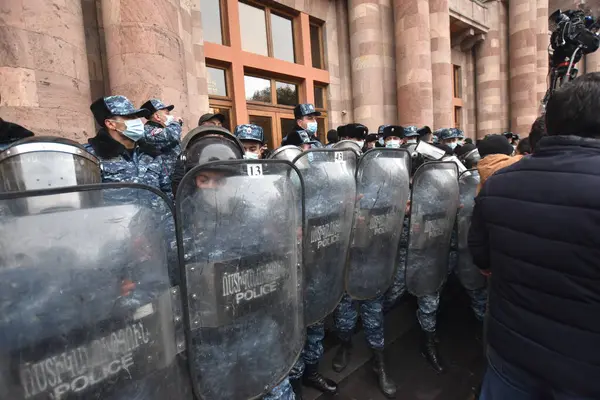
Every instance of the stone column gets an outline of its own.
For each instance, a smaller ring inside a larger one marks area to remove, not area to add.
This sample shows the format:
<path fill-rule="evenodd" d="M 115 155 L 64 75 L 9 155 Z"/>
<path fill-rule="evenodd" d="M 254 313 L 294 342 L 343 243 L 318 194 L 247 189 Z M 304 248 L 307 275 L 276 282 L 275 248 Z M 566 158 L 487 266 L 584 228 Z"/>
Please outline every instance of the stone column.
<path fill-rule="evenodd" d="M 429 16 L 429 0 L 393 0 L 395 29 L 396 53 L 396 70 L 398 118 L 398 123 L 402 125 L 427 125 L 433 128 L 433 106 L 430 33 Z"/>
<path fill-rule="evenodd" d="M 350 38 L 348 23 L 349 19 L 348 2 L 345 0 L 338 0 L 335 2 L 336 8 L 336 23 L 338 35 L 339 72 L 341 89 L 340 92 L 342 101 L 341 104 L 341 120 L 340 124 L 346 124 L 351 123 L 355 120 L 354 115 L 353 92 L 352 81 L 350 49 L 349 36 Z M 338 127 L 333 125 L 332 129 Z"/>
<path fill-rule="evenodd" d="M 175 112 L 182 116 L 182 111 L 189 109 L 186 85 L 185 56 L 186 49 L 179 35 L 179 24 L 191 26 L 190 21 L 180 21 L 180 6 L 169 0 L 103 0 L 102 14 L 106 43 L 106 56 L 111 94 L 125 95 L 138 107 L 149 98 L 158 98 L 167 104 L 175 104 Z M 193 122 L 187 119 L 187 126 Z"/>
<path fill-rule="evenodd" d="M 477 113 L 477 138 L 482 138 L 491 133 L 501 133 L 503 127 L 502 122 L 502 103 L 507 100 L 502 97 L 501 88 L 504 83 L 501 74 L 501 53 L 503 49 L 501 48 L 500 21 L 500 2 L 494 1 L 488 4 L 489 30 L 486 34 L 486 39 L 475 46 L 475 68 L 476 74 L 475 79 L 476 83 Z"/>
<path fill-rule="evenodd" d="M 352 71 L 352 81 L 354 112 L 355 122 L 364 124 L 372 131 L 385 122 L 384 107 L 384 94 L 383 41 L 381 25 L 382 18 L 380 5 L 378 0 L 350 0 L 348 4 L 350 39 L 350 48 Z"/>
<path fill-rule="evenodd" d="M 91 102 L 88 66 L 81 1 L 77 1 L 35 0 L 1 0 L 0 5 L 0 116 L 8 121 L 18 123 L 33 131 L 36 135 L 55 135 L 83 141 L 94 134 L 93 118 L 88 108 Z"/>
<path fill-rule="evenodd" d="M 510 130 L 510 85 L 509 62 L 509 41 L 508 18 L 508 0 L 499 0 L 496 5 L 499 17 L 499 29 L 500 35 L 499 39 L 500 47 L 500 70 L 501 88 L 500 92 L 502 101 L 501 106 L 501 122 L 502 126 L 501 133 Z"/>
<path fill-rule="evenodd" d="M 549 39 L 550 37 L 548 33 L 548 0 L 537 0 L 537 13 L 536 11 L 537 21 L 536 25 L 537 55 L 537 99 L 538 107 L 541 111 L 541 102 L 546 93 L 547 87 L 548 61 L 548 51 Z"/>
<path fill-rule="evenodd" d="M 453 127 L 453 107 L 452 103 L 453 95 L 453 78 L 452 80 L 453 69 L 451 59 L 451 47 L 450 24 L 449 5 L 448 0 L 429 0 L 430 15 L 431 55 L 433 82 L 432 80 L 433 92 L 433 113 L 435 129 L 449 127 Z"/>
<path fill-rule="evenodd" d="M 585 55 L 585 73 L 600 72 L 600 50 L 590 54 Z M 581 66 L 582 63 L 580 61 L 579 65 L 579 69 L 580 71 L 579 76 L 583 72 Z"/>
<path fill-rule="evenodd" d="M 392 0 L 379 0 L 381 11 L 382 22 L 381 23 L 382 37 L 384 45 L 383 50 L 383 68 L 384 72 L 383 76 L 384 92 L 384 120 L 381 124 L 397 124 L 398 115 L 396 81 L 395 56 L 394 29 L 394 20 Z M 374 130 L 378 126 L 371 128 Z"/>
<path fill-rule="evenodd" d="M 536 35 L 537 21 L 537 2 L 533 0 L 509 0 L 509 35 L 510 79 L 511 131 L 518 133 L 523 136 L 529 132 L 531 125 L 537 117 L 539 109 L 537 99 L 537 39 Z"/>

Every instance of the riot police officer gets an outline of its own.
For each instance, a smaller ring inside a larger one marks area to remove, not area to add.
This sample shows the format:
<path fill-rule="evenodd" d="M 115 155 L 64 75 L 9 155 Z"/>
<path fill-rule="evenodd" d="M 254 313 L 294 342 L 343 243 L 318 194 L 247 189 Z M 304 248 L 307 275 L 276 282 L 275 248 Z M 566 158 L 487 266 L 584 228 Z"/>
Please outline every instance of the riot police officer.
<path fill-rule="evenodd" d="M 378 139 L 378 135 L 373 133 L 370 134 L 368 134 L 365 140 L 365 145 L 363 151 L 367 152 L 366 151 L 371 149 L 377 147 Z"/>
<path fill-rule="evenodd" d="M 462 135 L 462 131 L 458 129 L 454 128 L 444 128 L 438 129 L 435 133 L 440 139 L 442 144 L 446 145 L 454 151 L 459 145 L 460 137 Z"/>
<path fill-rule="evenodd" d="M 393 398 L 397 390 L 396 385 L 391 378 L 386 367 L 383 351 L 384 347 L 384 331 L 383 296 L 379 295 L 363 300 L 354 300 L 346 293 L 341 300 L 333 315 L 336 333 L 341 343 L 333 359 L 332 364 L 334 371 L 340 372 L 346 368 L 350 360 L 352 345 L 352 335 L 360 313 L 367 342 L 373 354 L 373 369 L 377 376 L 380 389 L 385 396 Z M 403 130 L 401 126 L 388 125 L 383 128 L 382 137 L 386 148 L 399 149 L 402 143 Z M 366 186 L 377 192 L 382 182 L 374 181 L 368 181 Z M 350 128 L 359 132 L 355 134 L 349 133 L 350 137 L 360 136 L 364 126 L 355 125 Z M 354 237 L 355 245 L 358 245 L 359 237 Z M 381 200 L 387 196 L 383 193 L 381 198 L 377 197 Z M 380 201 L 382 205 L 388 201 Z M 374 260 L 366 259 L 367 263 Z M 359 200 L 363 202 L 364 197 Z"/>
<path fill-rule="evenodd" d="M 334 394 L 338 391 L 335 382 L 321 375 L 318 370 L 320 361 L 324 353 L 323 342 L 325 331 L 324 323 L 321 321 L 311 325 L 306 328 L 306 340 L 302 354 L 290 372 L 290 381 L 298 399 L 302 399 L 302 384 L 311 387 L 328 394 Z M 309 133 L 303 130 L 295 130 L 288 135 L 286 143 L 289 145 L 299 146 L 302 150 L 309 150 L 315 145 L 315 141 L 309 137 Z"/>
<path fill-rule="evenodd" d="M 363 148 L 365 140 L 368 134 L 368 129 L 365 125 L 354 123 L 352 123 L 341 127 L 341 131 L 337 130 L 341 140 L 350 140 L 356 142 L 361 149 Z"/>
<path fill-rule="evenodd" d="M 136 109 L 126 97 L 117 95 L 100 98 L 93 103 L 90 107 L 96 121 L 101 127 L 95 137 L 91 138 L 85 146 L 86 150 L 100 159 L 102 167 L 102 182 L 128 182 L 145 184 L 159 189 L 171 197 L 171 187 L 167 167 L 157 151 L 139 142 L 144 136 L 144 125 L 140 118 L 149 116 L 149 111 L 145 109 Z"/>
<path fill-rule="evenodd" d="M 235 127 L 234 134 L 241 142 L 244 146 L 246 159 L 263 159 L 266 148 L 264 142 L 264 133 L 262 127 L 252 124 L 243 124 Z"/>
<path fill-rule="evenodd" d="M 145 125 L 143 142 L 155 148 L 161 154 L 170 175 L 177 157 L 181 151 L 180 144 L 183 121 L 172 114 L 175 105 L 166 105 L 158 99 L 150 99 L 141 106 L 142 109 L 146 109 L 151 113 Z"/>
<path fill-rule="evenodd" d="M 2 200 L 9 217 L 0 224 L 0 245 L 2 249 L 0 303 L 6 305 L 0 327 L 4 351 L 21 354 L 18 358 L 0 360 L 0 397 L 18 400 L 32 397 L 55 398 L 78 397 L 116 400 L 137 398 L 160 399 L 170 396 L 180 399 L 190 399 L 189 377 L 176 353 L 177 343 L 173 343 L 175 326 L 166 260 L 169 237 L 165 235 L 164 220 L 173 216 L 162 213 L 168 206 L 167 201 L 153 191 L 137 186 L 115 188 L 99 184 L 92 190 L 79 190 L 74 186 L 98 184 L 102 181 L 100 161 L 75 142 L 62 138 L 37 136 L 15 142 L 0 157 L 1 192 L 15 191 L 11 201 Z M 13 382 L 5 369 L 8 363 L 22 377 Z M 132 192 L 145 192 L 146 196 L 119 196 L 121 190 Z M 138 200 L 147 196 L 157 200 L 150 205 Z M 161 202 L 163 207 L 153 207 Z M 28 255 L 23 258 L 25 248 Z"/>
<path fill-rule="evenodd" d="M 204 375 L 209 385 L 203 385 L 203 390 L 223 393 L 231 398 L 241 395 L 237 392 L 236 387 L 244 387 L 244 379 L 258 371 L 239 371 L 243 375 L 236 378 L 232 376 L 231 364 L 226 356 L 231 353 L 222 348 L 242 348 L 247 345 L 241 337 L 233 335 L 215 343 L 205 343 L 201 340 L 193 340 L 193 348 L 189 350 L 191 362 L 195 371 L 193 378 Z M 252 142 L 244 145 L 224 128 L 207 126 L 202 126 L 191 131 L 184 140 L 181 160 L 186 172 L 199 165 L 214 161 L 241 160 Z M 194 236 L 184 233 L 184 241 L 193 242 L 203 242 L 198 246 L 183 246 L 195 251 L 186 251 L 186 263 L 190 264 L 196 259 L 206 257 L 218 257 L 219 251 L 234 248 L 239 245 L 230 241 L 239 239 L 234 232 L 241 230 L 254 232 L 255 237 L 248 238 L 242 247 L 245 253 L 251 254 L 265 239 L 260 236 L 265 230 L 265 220 L 256 219 L 251 227 L 245 224 L 241 226 L 220 226 L 217 231 L 211 231 L 209 235 Z M 197 219 L 202 220 L 198 216 L 214 213 L 219 206 L 221 211 L 227 208 L 226 202 L 220 203 L 211 194 L 215 193 L 226 177 L 233 175 L 233 170 L 223 167 L 203 170 L 196 175 L 193 182 L 194 187 L 204 191 L 186 198 L 187 190 L 183 190 L 183 198 L 178 200 L 182 212 L 186 214 L 186 221 Z M 294 400 L 294 392 L 287 377 L 262 398 L 265 400 Z M 248 133 L 248 124 L 236 127 L 236 133 L 246 138 L 260 139 L 262 132 L 259 126 L 251 125 Z M 211 339 L 218 336 L 217 325 L 206 324 L 211 327 L 206 337 Z M 248 359 L 240 359 L 238 363 L 246 365 L 260 364 L 260 360 Z M 268 366 L 263 363 L 268 355 L 269 350 L 265 348 L 262 361 L 265 375 L 270 372 Z M 206 365 L 205 353 L 214 351 L 214 358 L 209 357 L 215 366 Z M 241 333 L 245 333 L 238 327 L 233 327 Z M 197 337 L 197 330 L 190 334 Z M 195 286 L 191 290 L 201 290 Z M 265 329 L 262 334 L 268 335 Z M 262 339 L 256 338 L 256 343 Z M 208 377 L 207 374 L 216 374 Z"/>
<path fill-rule="evenodd" d="M 295 126 L 291 133 L 298 131 L 304 131 L 309 135 L 310 141 L 314 143 L 315 147 L 324 147 L 319 141 L 317 137 L 318 125 L 316 117 L 321 116 L 321 113 L 315 109 L 314 105 L 309 103 L 299 104 L 294 108 Z M 294 144 L 288 141 L 290 133 L 282 141 L 282 146 Z"/>

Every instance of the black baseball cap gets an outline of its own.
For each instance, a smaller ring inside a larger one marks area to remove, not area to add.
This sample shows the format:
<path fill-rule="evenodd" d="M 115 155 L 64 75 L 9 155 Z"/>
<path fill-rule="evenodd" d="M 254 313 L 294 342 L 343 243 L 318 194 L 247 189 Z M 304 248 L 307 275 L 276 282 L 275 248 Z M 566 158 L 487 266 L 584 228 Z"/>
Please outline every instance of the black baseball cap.
<path fill-rule="evenodd" d="M 321 113 L 317 111 L 316 110 L 313 104 L 307 103 L 305 104 L 301 104 L 297 105 L 294 109 L 294 115 L 296 119 L 300 119 L 304 117 L 305 116 L 321 116 Z"/>
<path fill-rule="evenodd" d="M 217 119 L 222 123 L 226 122 L 225 121 L 225 117 L 223 114 L 217 113 L 216 114 L 210 113 L 206 113 L 200 117 L 198 124 L 199 126 L 203 123 L 208 121 L 212 119 Z"/>

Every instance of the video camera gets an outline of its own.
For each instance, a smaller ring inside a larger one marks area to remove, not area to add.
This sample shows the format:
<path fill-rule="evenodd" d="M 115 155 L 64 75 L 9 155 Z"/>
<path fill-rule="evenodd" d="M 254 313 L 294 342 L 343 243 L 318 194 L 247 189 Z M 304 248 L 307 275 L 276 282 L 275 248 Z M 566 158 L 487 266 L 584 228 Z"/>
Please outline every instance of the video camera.
<path fill-rule="evenodd" d="M 580 60 L 583 55 L 595 52 L 600 47 L 600 38 L 598 34 L 600 22 L 592 16 L 588 15 L 582 10 L 567 10 L 563 12 L 559 9 L 549 16 L 549 29 L 552 33 L 550 38 L 549 53 L 550 81 L 548 90 L 542 102 L 544 109 L 550 96 L 554 90 L 577 76 L 578 70 L 573 66 Z"/>

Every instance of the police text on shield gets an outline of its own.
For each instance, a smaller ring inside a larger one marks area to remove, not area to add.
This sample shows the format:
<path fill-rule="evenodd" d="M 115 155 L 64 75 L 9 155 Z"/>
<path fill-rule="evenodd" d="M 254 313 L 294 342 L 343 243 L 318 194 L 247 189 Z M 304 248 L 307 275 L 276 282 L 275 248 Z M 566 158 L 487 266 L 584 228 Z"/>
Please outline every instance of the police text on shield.
<path fill-rule="evenodd" d="M 111 377 L 122 371 L 127 371 L 134 365 L 133 356 L 133 351 L 150 342 L 150 336 L 142 321 L 138 321 L 121 329 L 76 348 L 45 359 L 39 362 L 21 365 L 20 370 L 21 381 L 25 394 L 25 398 L 30 398 L 42 392 L 50 392 L 53 399 L 58 400 L 65 398 L 71 393 L 78 394 Z"/>

